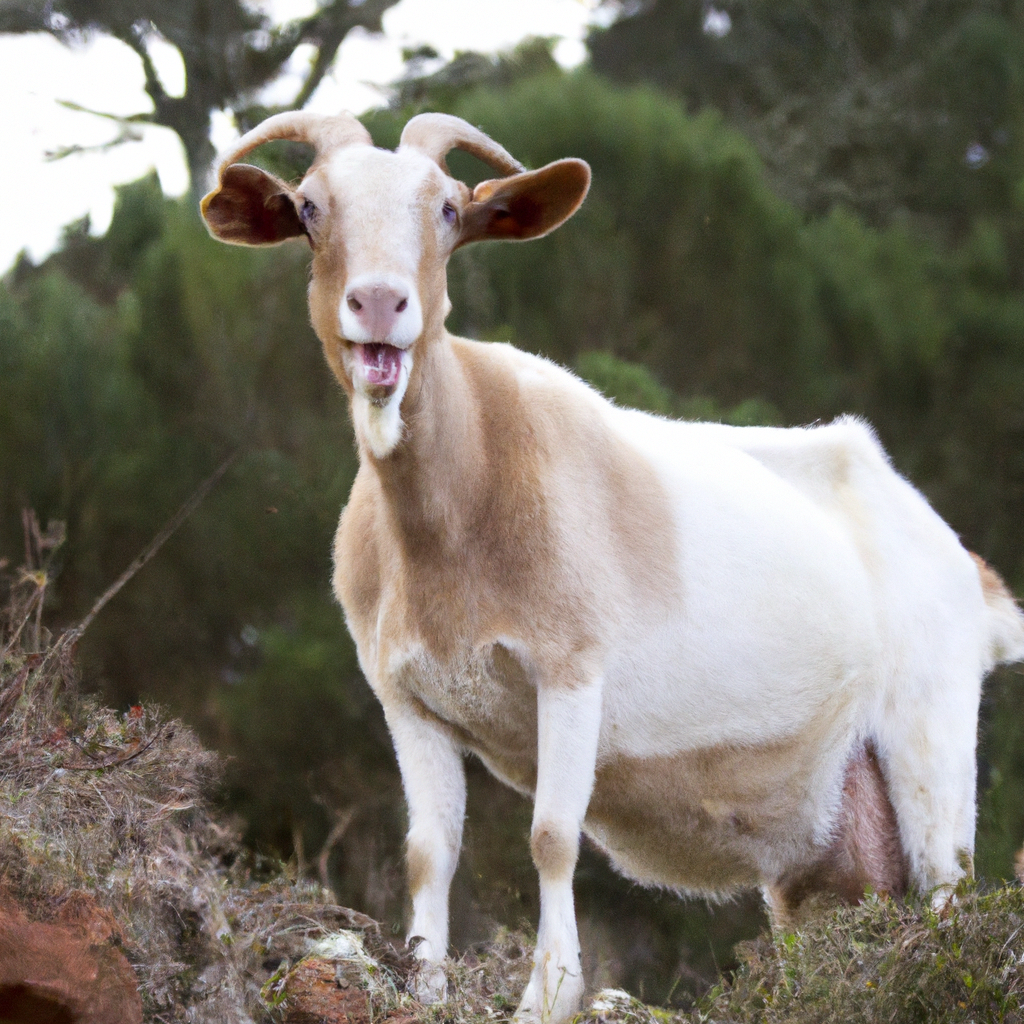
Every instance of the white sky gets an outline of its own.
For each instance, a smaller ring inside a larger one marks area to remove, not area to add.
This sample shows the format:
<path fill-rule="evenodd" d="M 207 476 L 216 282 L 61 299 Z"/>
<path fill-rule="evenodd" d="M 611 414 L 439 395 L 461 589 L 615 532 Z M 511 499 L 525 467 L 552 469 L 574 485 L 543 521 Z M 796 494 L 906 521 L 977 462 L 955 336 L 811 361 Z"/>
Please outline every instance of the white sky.
<path fill-rule="evenodd" d="M 155 167 L 165 193 L 179 195 L 188 187 L 185 163 L 178 137 L 167 128 L 142 127 L 142 139 L 99 152 L 78 153 L 57 161 L 47 161 L 45 153 L 69 146 L 98 146 L 118 136 L 118 123 L 60 106 L 60 99 L 112 114 L 125 115 L 151 110 L 138 57 L 125 45 L 108 37 L 97 37 L 82 48 L 69 49 L 46 35 L 0 36 L 0 123 L 4 128 L 4 155 L 0 163 L 0 275 L 6 271 L 23 248 L 38 261 L 54 248 L 63 225 L 89 214 L 95 234 L 104 232 L 113 209 L 113 185 L 133 180 Z M 510 48 L 527 35 L 561 37 L 555 55 L 565 66 L 575 65 L 585 56 L 582 42 L 588 23 L 598 17 L 597 0 L 403 0 L 385 13 L 383 38 L 357 30 L 346 37 L 333 73 L 324 80 L 308 107 L 333 113 L 346 108 L 358 113 L 385 101 L 380 87 L 397 78 L 402 70 L 401 49 L 427 42 L 449 59 L 458 49 L 491 52 Z M 164 43 L 153 52 L 158 71 L 168 93 L 184 88 L 184 70 L 176 48 Z M 277 21 L 304 15 L 315 9 L 315 0 L 253 0 Z M 286 101 L 296 94 L 308 52 L 293 57 L 291 76 L 271 87 L 269 101 Z M 215 118 L 213 142 L 223 150 L 236 135 L 227 115 Z"/>

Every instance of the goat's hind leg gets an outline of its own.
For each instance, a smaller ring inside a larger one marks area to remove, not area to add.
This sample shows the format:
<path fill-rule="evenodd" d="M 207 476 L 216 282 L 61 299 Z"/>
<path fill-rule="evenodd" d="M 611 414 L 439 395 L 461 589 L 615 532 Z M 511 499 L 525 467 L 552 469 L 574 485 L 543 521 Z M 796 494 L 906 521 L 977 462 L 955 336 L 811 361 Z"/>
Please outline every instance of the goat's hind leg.
<path fill-rule="evenodd" d="M 899 824 L 901 842 L 907 857 L 910 883 L 922 892 L 932 892 L 935 906 L 944 905 L 957 881 L 973 871 L 976 804 L 976 752 L 978 707 L 980 699 L 980 674 L 977 670 L 939 679 L 919 688 L 913 699 L 902 703 L 903 713 L 888 714 L 878 730 L 878 752 Z"/>

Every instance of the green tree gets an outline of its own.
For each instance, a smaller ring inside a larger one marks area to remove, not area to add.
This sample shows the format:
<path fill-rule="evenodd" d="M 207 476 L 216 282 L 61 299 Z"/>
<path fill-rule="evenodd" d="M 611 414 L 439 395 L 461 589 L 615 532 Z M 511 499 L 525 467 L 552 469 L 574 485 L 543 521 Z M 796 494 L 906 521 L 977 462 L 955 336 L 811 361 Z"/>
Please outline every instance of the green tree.
<path fill-rule="evenodd" d="M 990 0 L 898 0 L 894 3 L 817 0 L 726 0 L 712 5 L 699 0 L 645 0 L 622 7 L 622 14 L 607 30 L 595 30 L 588 39 L 594 69 L 620 82 L 650 82 L 682 98 L 692 112 L 713 106 L 755 143 L 774 188 L 801 209 L 820 214 L 842 204 L 879 226 L 905 216 L 943 234 L 961 234 L 976 213 L 1001 211 L 1024 171 L 1024 15 L 1019 5 Z"/>

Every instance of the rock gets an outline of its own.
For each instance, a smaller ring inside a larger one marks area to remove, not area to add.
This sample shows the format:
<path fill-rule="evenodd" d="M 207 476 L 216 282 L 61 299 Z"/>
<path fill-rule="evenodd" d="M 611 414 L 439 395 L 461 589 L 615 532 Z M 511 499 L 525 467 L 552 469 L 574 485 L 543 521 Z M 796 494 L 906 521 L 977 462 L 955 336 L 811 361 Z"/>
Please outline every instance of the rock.
<path fill-rule="evenodd" d="M 285 986 L 285 1024 L 366 1024 L 370 1021 L 368 1004 L 369 995 L 367 991 L 343 977 L 339 985 L 334 962 L 317 957 L 307 957 L 298 963 L 289 974 Z"/>
<path fill-rule="evenodd" d="M 388 1021 L 392 1024 L 416 1024 L 421 1018 L 400 1012 L 382 1014 L 378 1009 L 371 1017 L 369 1004 L 370 993 L 349 977 L 336 961 L 310 956 L 299 962 L 289 974 L 285 986 L 286 998 L 284 1012 L 284 1024 L 368 1024 L 372 1021 Z"/>
<path fill-rule="evenodd" d="M 142 1005 L 134 972 L 118 946 L 124 937 L 115 919 L 84 892 L 71 892 L 61 901 L 55 921 L 34 921 L 13 901 L 0 901 L 0 1020 L 7 1024 L 142 1024 Z"/>

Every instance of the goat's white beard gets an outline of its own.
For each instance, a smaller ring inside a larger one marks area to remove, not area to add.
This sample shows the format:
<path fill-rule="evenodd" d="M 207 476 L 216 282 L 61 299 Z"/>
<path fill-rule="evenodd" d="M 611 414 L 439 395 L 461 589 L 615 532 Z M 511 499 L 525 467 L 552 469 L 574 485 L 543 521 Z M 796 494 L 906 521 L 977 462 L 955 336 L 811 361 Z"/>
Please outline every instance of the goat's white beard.
<path fill-rule="evenodd" d="M 384 403 L 376 403 L 357 390 L 352 397 L 353 419 L 357 436 L 363 440 L 377 459 L 383 459 L 390 455 L 402 437 L 404 425 L 401 415 L 401 403 L 407 388 L 412 368 L 412 354 L 406 350 L 401 352 L 401 365 L 398 380 L 392 393 Z"/>

